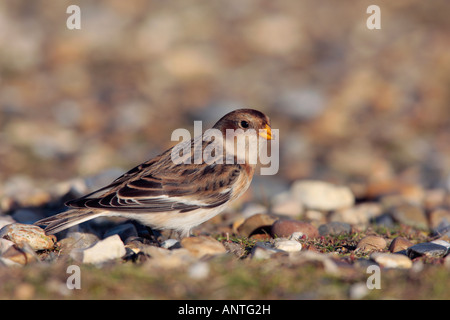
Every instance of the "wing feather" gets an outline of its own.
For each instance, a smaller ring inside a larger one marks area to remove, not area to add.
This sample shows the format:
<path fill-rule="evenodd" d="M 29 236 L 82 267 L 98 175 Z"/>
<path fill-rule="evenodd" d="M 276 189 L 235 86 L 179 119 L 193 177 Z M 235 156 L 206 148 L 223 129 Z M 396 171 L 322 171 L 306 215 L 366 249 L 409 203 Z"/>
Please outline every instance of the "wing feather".
<path fill-rule="evenodd" d="M 112 211 L 143 212 L 160 212 L 175 211 L 186 212 L 200 208 L 213 208 L 221 205 L 230 200 L 232 196 L 233 185 L 238 179 L 241 169 L 239 164 L 204 164 L 200 165 L 192 164 L 175 164 L 170 160 L 170 149 L 161 155 L 132 169 L 115 180 L 109 185 L 78 199 L 73 200 L 66 203 L 69 207 L 78 208 L 94 208 Z"/>

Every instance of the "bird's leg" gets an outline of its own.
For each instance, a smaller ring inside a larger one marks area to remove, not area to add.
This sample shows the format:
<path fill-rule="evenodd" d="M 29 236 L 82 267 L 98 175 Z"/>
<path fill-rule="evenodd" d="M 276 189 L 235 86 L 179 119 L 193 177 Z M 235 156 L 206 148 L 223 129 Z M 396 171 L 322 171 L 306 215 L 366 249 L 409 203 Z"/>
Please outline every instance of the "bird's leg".
<path fill-rule="evenodd" d="M 156 235 L 151 227 L 146 226 L 146 230 L 148 231 L 150 238 L 151 241 L 159 246 L 160 246 L 160 244 L 158 240 L 157 239 L 157 235 Z"/>

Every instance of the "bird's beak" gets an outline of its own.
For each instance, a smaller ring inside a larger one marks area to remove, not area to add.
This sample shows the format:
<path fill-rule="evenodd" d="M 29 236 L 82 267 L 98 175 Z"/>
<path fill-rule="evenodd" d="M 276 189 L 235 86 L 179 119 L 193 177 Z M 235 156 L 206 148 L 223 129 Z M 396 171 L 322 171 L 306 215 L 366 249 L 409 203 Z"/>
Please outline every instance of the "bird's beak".
<path fill-rule="evenodd" d="M 259 136 L 268 140 L 272 140 L 275 138 L 273 138 L 270 126 L 267 124 L 266 124 L 264 129 L 259 131 Z"/>

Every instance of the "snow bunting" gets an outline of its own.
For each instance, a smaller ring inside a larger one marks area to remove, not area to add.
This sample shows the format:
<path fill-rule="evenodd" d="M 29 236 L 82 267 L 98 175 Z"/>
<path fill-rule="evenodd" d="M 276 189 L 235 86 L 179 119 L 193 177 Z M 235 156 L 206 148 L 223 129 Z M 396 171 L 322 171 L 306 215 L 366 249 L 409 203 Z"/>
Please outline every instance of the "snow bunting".
<path fill-rule="evenodd" d="M 171 229 L 179 233 L 180 237 L 189 236 L 192 228 L 210 219 L 221 212 L 228 204 L 242 195 L 250 185 L 255 169 L 256 164 L 250 162 L 245 157 L 243 161 L 238 161 L 239 156 L 230 151 L 233 147 L 225 147 L 220 160 L 212 163 L 207 161 L 183 163 L 173 161 L 173 147 L 160 155 L 137 166 L 116 179 L 110 184 L 100 189 L 82 197 L 65 203 L 71 210 L 39 220 L 34 224 L 45 226 L 46 233 L 52 234 L 97 217 L 106 216 L 117 216 L 135 220 L 146 226 L 156 229 Z M 261 112 L 251 109 L 239 109 L 225 115 L 212 128 L 221 132 L 225 146 L 233 145 L 235 140 L 250 130 L 256 132 L 257 138 L 272 139 L 272 135 L 269 118 Z M 190 141 L 190 153 L 189 157 L 194 158 L 195 138 Z M 212 141 L 202 141 L 201 145 L 204 150 Z M 226 136 L 230 129 L 237 133 L 233 136 Z M 236 160 L 231 163 L 224 158 L 231 158 Z M 247 144 L 245 152 L 249 152 Z"/>

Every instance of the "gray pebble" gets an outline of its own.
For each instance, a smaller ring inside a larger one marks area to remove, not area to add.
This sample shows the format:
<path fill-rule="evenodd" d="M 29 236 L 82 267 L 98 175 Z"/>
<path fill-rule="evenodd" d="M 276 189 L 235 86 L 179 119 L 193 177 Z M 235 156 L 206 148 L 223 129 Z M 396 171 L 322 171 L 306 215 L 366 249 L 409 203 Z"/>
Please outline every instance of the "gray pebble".
<path fill-rule="evenodd" d="M 341 234 L 350 233 L 352 228 L 349 224 L 342 222 L 335 221 L 325 224 L 321 225 L 318 229 L 321 236 L 332 235 L 336 235 Z"/>
<path fill-rule="evenodd" d="M 388 214 L 383 214 L 379 216 L 374 218 L 373 221 L 376 224 L 380 226 L 383 226 L 387 228 L 391 228 L 394 227 L 395 224 L 393 218 Z"/>
<path fill-rule="evenodd" d="M 449 249 L 445 246 L 439 244 L 428 242 L 426 243 L 420 243 L 412 246 L 407 249 L 407 255 L 412 259 L 423 255 L 431 257 L 441 257 L 445 256 Z"/>

